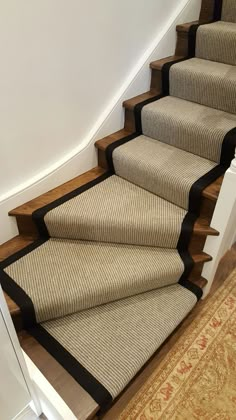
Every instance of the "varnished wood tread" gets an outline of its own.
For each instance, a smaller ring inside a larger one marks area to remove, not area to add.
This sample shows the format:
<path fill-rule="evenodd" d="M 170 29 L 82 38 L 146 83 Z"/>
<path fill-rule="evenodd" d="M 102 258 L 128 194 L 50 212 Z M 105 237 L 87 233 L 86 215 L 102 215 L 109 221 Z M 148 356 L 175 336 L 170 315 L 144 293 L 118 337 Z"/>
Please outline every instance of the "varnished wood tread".
<path fill-rule="evenodd" d="M 198 279 L 192 279 L 191 282 L 192 283 L 196 285 L 202 289 L 207 285 L 208 281 L 203 277 L 199 277 Z"/>
<path fill-rule="evenodd" d="M 172 55 L 174 56 L 169 56 L 162 59 L 157 60 L 150 63 L 150 68 L 154 70 L 162 70 L 163 65 L 167 63 L 185 58 L 186 57 L 182 56 Z"/>
<path fill-rule="evenodd" d="M 176 26 L 176 31 L 179 32 L 184 32 L 188 33 L 190 28 L 192 27 L 190 26 L 196 25 L 200 23 L 199 21 L 192 21 L 194 22 L 183 23 L 185 24 L 180 24 Z"/>
<path fill-rule="evenodd" d="M 136 105 L 145 101 L 149 99 L 151 99 L 160 94 L 162 92 L 160 92 L 155 89 L 150 89 L 150 90 L 142 94 L 136 96 L 123 102 L 123 107 L 130 110 L 133 110 L 135 106 Z"/>
<path fill-rule="evenodd" d="M 223 181 L 224 177 L 223 175 L 219 177 L 219 178 L 206 188 L 203 191 L 202 195 L 206 198 L 213 201 L 217 201 L 220 191 Z"/>
<path fill-rule="evenodd" d="M 209 226 L 208 221 L 205 219 L 201 217 L 199 217 L 196 221 L 194 225 L 193 232 L 195 234 L 198 236 L 209 236 L 207 235 L 214 236 L 219 236 L 219 232 L 213 228 Z"/>
<path fill-rule="evenodd" d="M 95 144 L 96 148 L 102 151 L 105 151 L 108 146 L 116 141 L 128 136 L 131 134 L 133 134 L 132 132 L 125 129 L 122 129 L 118 131 L 95 142 Z"/>
<path fill-rule="evenodd" d="M 13 216 L 22 215 L 30 215 L 36 210 L 52 202 L 57 199 L 62 197 L 66 194 L 104 174 L 106 170 L 100 167 L 95 167 L 89 171 L 69 181 L 30 201 L 10 211 L 9 215 Z"/>

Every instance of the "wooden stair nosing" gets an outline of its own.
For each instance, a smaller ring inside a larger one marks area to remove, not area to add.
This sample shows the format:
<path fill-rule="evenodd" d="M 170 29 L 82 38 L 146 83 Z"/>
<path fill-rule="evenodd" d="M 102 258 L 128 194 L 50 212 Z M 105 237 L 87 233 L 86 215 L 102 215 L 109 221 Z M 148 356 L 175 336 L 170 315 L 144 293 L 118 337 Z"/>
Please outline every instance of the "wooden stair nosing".
<path fill-rule="evenodd" d="M 156 60 L 150 63 L 150 67 L 151 69 L 161 71 L 163 66 L 164 65 L 168 63 L 172 62 L 186 58 L 187 58 L 186 56 L 172 55 L 173 56 L 164 57 L 166 58 Z"/>
<path fill-rule="evenodd" d="M 202 289 L 208 284 L 207 278 L 206 280 L 204 277 L 200 277 L 200 278 L 195 280 L 193 279 L 190 281 L 194 284 L 198 286 Z"/>
<path fill-rule="evenodd" d="M 24 216 L 28 215 L 32 215 L 32 212 L 48 204 L 81 186 L 86 184 L 91 181 L 106 173 L 105 169 L 98 166 L 83 174 L 49 191 L 14 209 L 9 212 L 9 216 L 25 215 Z"/>
<path fill-rule="evenodd" d="M 187 23 L 179 24 L 176 26 L 176 30 L 177 32 L 181 32 L 188 33 L 191 27 L 191 26 L 200 24 L 200 21 L 198 20 L 190 22 Z M 202 21 L 201 23 L 203 23 Z"/>
<path fill-rule="evenodd" d="M 145 101 L 153 98 L 161 93 L 157 89 L 151 88 L 150 90 L 134 97 L 124 101 L 123 103 L 123 107 L 130 110 L 133 110 L 135 106 L 136 105 Z"/>
<path fill-rule="evenodd" d="M 32 218 L 32 213 L 24 214 L 19 214 L 19 212 L 16 216 L 18 227 L 20 234 L 24 236 L 25 235 L 32 236 L 36 239 L 38 236 L 38 232 L 37 227 L 34 222 Z M 199 217 L 195 223 L 193 229 L 193 235 L 199 237 L 214 236 L 218 236 L 219 232 L 210 226 L 206 219 L 202 217 Z"/>

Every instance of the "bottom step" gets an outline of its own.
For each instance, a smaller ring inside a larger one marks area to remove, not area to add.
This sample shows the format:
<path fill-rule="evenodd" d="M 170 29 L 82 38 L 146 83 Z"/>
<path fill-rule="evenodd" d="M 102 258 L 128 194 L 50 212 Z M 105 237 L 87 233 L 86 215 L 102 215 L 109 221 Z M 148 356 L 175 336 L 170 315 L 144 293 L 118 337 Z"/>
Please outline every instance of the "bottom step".
<path fill-rule="evenodd" d="M 190 291 L 177 284 L 152 291 L 101 306 L 78 313 L 54 320 L 45 322 L 33 328 L 30 332 L 82 386 L 104 410 L 112 400 L 118 396 L 148 360 L 193 308 L 197 301 L 197 297 Z"/>

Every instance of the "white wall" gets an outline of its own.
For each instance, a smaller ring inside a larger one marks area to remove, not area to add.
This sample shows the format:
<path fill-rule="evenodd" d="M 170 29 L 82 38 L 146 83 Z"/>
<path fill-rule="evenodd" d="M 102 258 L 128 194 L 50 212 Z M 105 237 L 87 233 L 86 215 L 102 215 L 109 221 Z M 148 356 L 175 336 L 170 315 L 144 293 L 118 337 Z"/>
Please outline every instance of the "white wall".
<path fill-rule="evenodd" d="M 174 52 L 176 23 L 198 19 L 201 0 L 167 0 L 163 6 L 163 0 L 102 0 L 98 1 L 86 0 L 44 0 L 38 1 L 0 0 L 0 119 L 0 215 L 3 224 L 0 228 L 0 244 L 17 233 L 14 222 L 6 216 L 8 210 L 73 177 L 96 165 L 96 154 L 93 144 L 95 139 L 122 127 L 123 121 L 122 100 L 148 89 L 150 74 L 148 64 L 150 60 L 169 55 Z"/>

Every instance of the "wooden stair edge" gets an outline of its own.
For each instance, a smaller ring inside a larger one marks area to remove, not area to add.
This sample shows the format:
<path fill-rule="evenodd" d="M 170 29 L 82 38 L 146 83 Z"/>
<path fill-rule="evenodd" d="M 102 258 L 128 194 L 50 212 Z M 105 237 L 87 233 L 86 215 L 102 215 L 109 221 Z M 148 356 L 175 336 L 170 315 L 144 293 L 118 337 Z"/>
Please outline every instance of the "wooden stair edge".
<path fill-rule="evenodd" d="M 202 289 L 208 284 L 208 280 L 201 276 L 199 279 L 191 279 L 191 283 L 195 284 L 196 285 Z"/>
<path fill-rule="evenodd" d="M 219 232 L 208 224 L 207 220 L 202 217 L 199 217 L 196 221 L 194 225 L 193 232 L 194 233 L 198 236 L 219 236 Z"/>
<path fill-rule="evenodd" d="M 201 22 L 198 20 L 194 21 L 180 24 L 179 23 L 176 27 L 176 31 L 179 32 L 183 32 L 188 33 L 191 27 L 191 26 L 201 24 L 204 22 Z"/>
<path fill-rule="evenodd" d="M 7 213 L 11 216 L 26 215 L 32 215 L 32 212 L 52 202 L 57 199 L 62 197 L 66 194 L 84 185 L 93 180 L 106 173 L 105 169 L 99 166 L 97 166 L 65 183 L 64 183 L 49 191 L 31 200 L 24 204 L 19 206 L 12 210 Z"/>
<path fill-rule="evenodd" d="M 164 58 L 156 60 L 150 63 L 150 68 L 154 70 L 162 70 L 163 65 L 164 65 L 173 61 L 173 62 L 179 60 L 186 58 L 187 58 L 186 56 L 176 55 L 171 55 L 173 56 L 168 56 Z"/>
<path fill-rule="evenodd" d="M 149 91 L 145 92 L 134 97 L 124 101 L 123 103 L 123 107 L 130 110 L 133 110 L 135 106 L 136 105 L 143 102 L 143 101 L 154 98 L 156 96 L 161 94 L 161 92 L 154 88 L 151 88 Z"/>
<path fill-rule="evenodd" d="M 95 143 L 95 147 L 100 150 L 103 151 L 105 151 L 108 146 L 113 143 L 129 135 L 133 134 L 133 132 L 125 129 L 122 129 L 118 131 L 101 139 L 96 141 Z"/>

